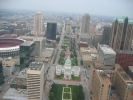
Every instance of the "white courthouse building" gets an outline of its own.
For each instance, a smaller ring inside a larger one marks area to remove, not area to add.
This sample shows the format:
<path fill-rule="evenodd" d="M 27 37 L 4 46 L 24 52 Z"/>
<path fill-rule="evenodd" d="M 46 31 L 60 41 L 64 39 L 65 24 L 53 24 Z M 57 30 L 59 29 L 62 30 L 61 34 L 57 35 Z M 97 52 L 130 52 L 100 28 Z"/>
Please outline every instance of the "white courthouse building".
<path fill-rule="evenodd" d="M 80 73 L 80 69 L 79 66 L 71 66 L 71 61 L 69 57 L 68 57 L 66 61 L 64 66 L 60 65 L 57 65 L 56 68 L 56 75 L 59 75 L 64 74 L 64 79 L 70 79 L 68 80 L 72 79 L 71 76 L 74 75 L 74 77 L 79 77 Z"/>

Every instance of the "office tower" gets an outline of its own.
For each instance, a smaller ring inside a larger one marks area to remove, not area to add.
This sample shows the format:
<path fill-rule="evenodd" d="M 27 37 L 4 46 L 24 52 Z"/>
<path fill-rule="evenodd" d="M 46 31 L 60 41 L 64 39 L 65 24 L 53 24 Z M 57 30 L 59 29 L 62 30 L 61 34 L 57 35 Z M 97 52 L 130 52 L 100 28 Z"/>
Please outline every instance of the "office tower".
<path fill-rule="evenodd" d="M 42 55 L 42 41 L 39 39 L 35 39 L 35 56 L 37 57 L 41 57 Z"/>
<path fill-rule="evenodd" d="M 71 24 L 72 23 L 68 22 L 66 24 L 65 31 L 66 29 L 66 34 L 71 34 L 72 32 Z"/>
<path fill-rule="evenodd" d="M 133 82 L 131 78 L 130 79 L 129 74 L 128 76 L 122 68 L 119 68 L 116 73 L 115 87 L 118 94 L 119 94 L 120 100 L 133 100 Z"/>
<path fill-rule="evenodd" d="M 2 59 L 0 59 L 0 85 L 4 83 L 4 79 L 2 66 Z"/>
<path fill-rule="evenodd" d="M 34 56 L 35 51 L 34 53 L 35 45 L 34 41 L 26 41 L 28 42 L 24 42 L 24 43 L 20 45 L 20 53 L 19 51 L 20 55 L 20 70 L 21 70 L 28 67 L 31 62 L 35 60 L 35 56 L 34 58 L 35 54 Z"/>
<path fill-rule="evenodd" d="M 98 98 L 95 100 L 108 100 L 109 98 L 109 96 L 111 88 L 111 83 L 108 77 L 104 71 L 100 71 L 96 70 L 94 75 L 93 78 L 92 86 L 93 88 L 93 93 L 95 93 L 95 94 L 94 98 Z"/>
<path fill-rule="evenodd" d="M 92 43 L 94 47 L 98 47 L 97 46 L 99 42 L 101 45 L 102 41 L 102 35 L 100 34 L 94 34 L 92 38 Z"/>
<path fill-rule="evenodd" d="M 102 38 L 102 44 L 106 44 L 109 45 L 109 41 L 111 33 L 111 29 L 113 29 L 109 26 L 104 26 L 104 28 Z"/>
<path fill-rule="evenodd" d="M 27 69 L 27 92 L 28 100 L 43 100 L 43 92 L 44 86 L 43 88 L 44 82 L 44 64 L 41 62 L 32 62 Z"/>
<path fill-rule="evenodd" d="M 90 15 L 86 13 L 82 18 L 82 24 L 81 29 L 81 33 L 84 33 L 89 34 L 89 30 L 90 20 Z"/>
<path fill-rule="evenodd" d="M 33 34 L 37 36 L 41 36 L 44 35 L 43 32 L 43 16 L 41 12 L 37 12 L 34 16 L 34 21 L 33 30 Z"/>
<path fill-rule="evenodd" d="M 130 77 L 126 74 L 119 64 L 115 64 L 111 66 L 106 66 L 102 64 L 104 63 L 98 62 L 95 61 L 93 65 L 91 65 L 90 74 L 89 83 L 89 87 L 91 90 L 93 94 L 92 97 L 91 95 L 92 100 L 114 100 L 112 99 L 117 100 L 115 94 L 112 94 L 111 89 L 112 88 L 115 86 L 116 90 L 117 94 L 118 93 L 120 100 L 133 100 L 133 82 Z"/>
<path fill-rule="evenodd" d="M 56 33 L 57 27 L 57 23 L 49 23 L 48 21 L 47 25 L 46 36 L 46 38 L 52 40 L 56 40 Z"/>
<path fill-rule="evenodd" d="M 76 39 L 77 37 L 76 36 L 72 36 L 70 39 L 70 50 L 73 50 L 71 51 L 76 50 Z"/>
<path fill-rule="evenodd" d="M 130 50 L 131 48 L 132 41 L 133 35 L 133 20 L 130 20 L 126 17 L 120 17 L 122 18 L 115 19 L 112 26 L 112 33 L 110 39 L 110 46 L 114 49 L 126 50 Z"/>

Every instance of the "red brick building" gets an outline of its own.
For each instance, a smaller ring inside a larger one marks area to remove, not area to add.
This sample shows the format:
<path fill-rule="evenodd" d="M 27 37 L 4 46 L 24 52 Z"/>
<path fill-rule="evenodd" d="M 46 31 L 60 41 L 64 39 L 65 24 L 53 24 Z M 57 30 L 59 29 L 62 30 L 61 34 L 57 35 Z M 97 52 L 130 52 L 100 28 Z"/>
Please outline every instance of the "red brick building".
<path fill-rule="evenodd" d="M 79 45 L 79 50 L 80 48 L 81 47 L 88 47 L 88 43 L 86 42 L 80 42 Z"/>
<path fill-rule="evenodd" d="M 129 51 L 119 50 L 115 50 L 116 52 L 116 58 L 115 62 L 119 64 L 120 64 L 120 65 L 127 73 L 128 66 L 133 66 L 133 51 Z"/>

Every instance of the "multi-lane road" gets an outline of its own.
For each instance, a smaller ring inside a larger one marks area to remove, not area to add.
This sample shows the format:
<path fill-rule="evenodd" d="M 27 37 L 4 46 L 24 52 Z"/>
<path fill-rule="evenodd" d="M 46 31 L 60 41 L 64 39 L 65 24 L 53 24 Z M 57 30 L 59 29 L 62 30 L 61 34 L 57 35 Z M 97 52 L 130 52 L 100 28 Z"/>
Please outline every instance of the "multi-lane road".
<path fill-rule="evenodd" d="M 6 92 L 10 87 L 10 84 L 15 77 L 15 76 L 19 71 L 19 67 L 16 67 L 16 69 L 14 73 L 16 74 L 5 77 L 5 83 L 1 85 L 0 86 L 0 100 L 2 100 L 2 98 Z"/>

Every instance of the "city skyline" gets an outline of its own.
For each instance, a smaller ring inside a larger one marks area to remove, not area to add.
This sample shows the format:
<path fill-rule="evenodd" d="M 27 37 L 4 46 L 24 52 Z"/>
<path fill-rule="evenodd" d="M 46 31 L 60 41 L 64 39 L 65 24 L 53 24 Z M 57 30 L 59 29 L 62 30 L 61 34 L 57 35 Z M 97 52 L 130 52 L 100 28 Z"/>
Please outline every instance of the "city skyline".
<path fill-rule="evenodd" d="M 0 0 L 0 9 L 11 9 L 28 10 L 45 11 L 50 11 L 63 12 L 80 13 L 86 13 L 98 15 L 107 15 L 108 13 L 108 16 L 127 16 L 133 18 L 133 14 L 131 9 L 133 9 L 132 3 L 133 5 L 133 0 L 115 0 L 108 1 L 106 0 L 95 0 L 97 1 L 87 0 L 82 1 L 80 0 L 75 1 L 69 0 L 68 1 L 62 0 L 57 0 L 53 1 L 49 0 L 49 1 L 40 0 L 39 2 L 36 0 L 27 0 L 29 1 L 23 0 L 14 0 L 10 1 L 4 0 Z M 31 4 L 32 2 L 32 6 Z"/>

